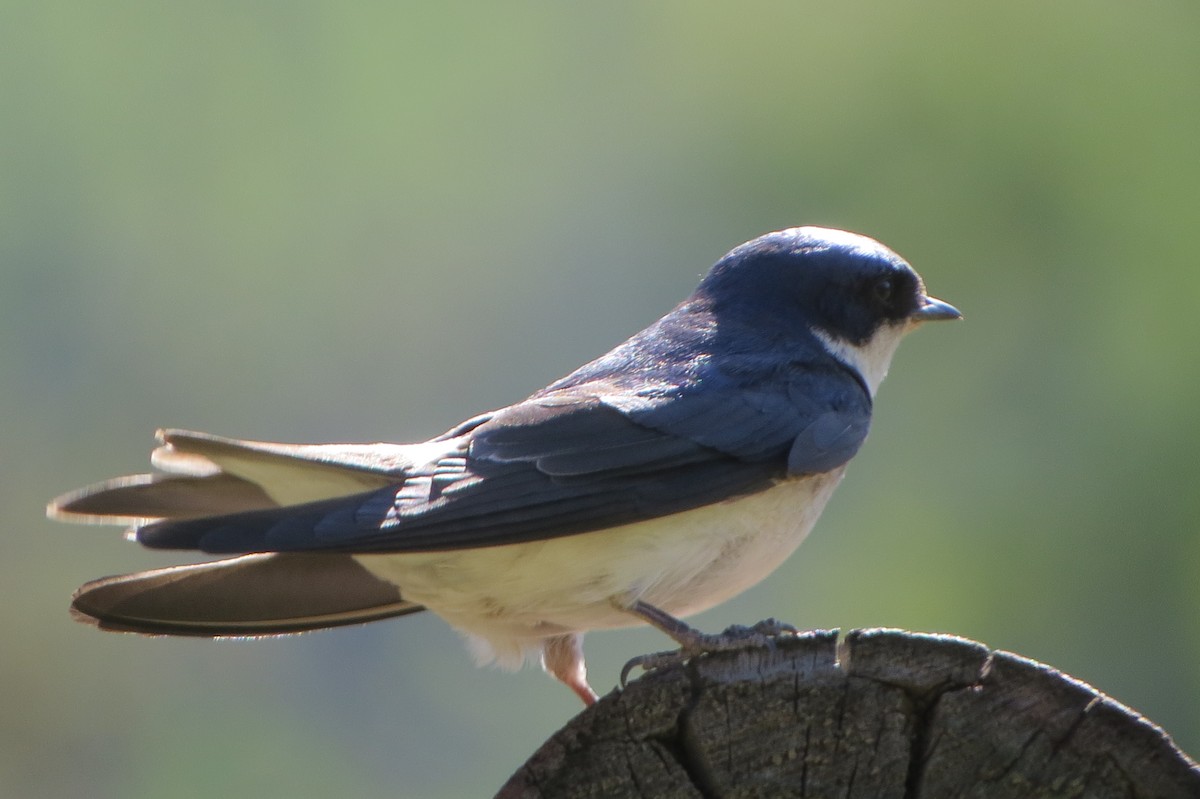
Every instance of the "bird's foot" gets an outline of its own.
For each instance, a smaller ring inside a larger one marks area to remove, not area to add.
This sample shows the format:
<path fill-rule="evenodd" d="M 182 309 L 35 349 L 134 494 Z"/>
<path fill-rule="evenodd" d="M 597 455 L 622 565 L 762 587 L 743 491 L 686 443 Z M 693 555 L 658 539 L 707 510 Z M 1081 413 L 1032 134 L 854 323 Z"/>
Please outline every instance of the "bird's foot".
<path fill-rule="evenodd" d="M 718 634 L 708 634 L 701 632 L 655 607 L 639 601 L 630 610 L 681 644 L 679 649 L 648 654 L 636 657 L 627 662 L 621 672 L 620 683 L 623 688 L 626 684 L 628 676 L 636 667 L 648 672 L 685 663 L 691 659 L 704 654 L 770 646 L 780 637 L 797 635 L 798 631 L 794 626 L 772 618 L 761 621 L 751 626 L 733 625 Z"/>

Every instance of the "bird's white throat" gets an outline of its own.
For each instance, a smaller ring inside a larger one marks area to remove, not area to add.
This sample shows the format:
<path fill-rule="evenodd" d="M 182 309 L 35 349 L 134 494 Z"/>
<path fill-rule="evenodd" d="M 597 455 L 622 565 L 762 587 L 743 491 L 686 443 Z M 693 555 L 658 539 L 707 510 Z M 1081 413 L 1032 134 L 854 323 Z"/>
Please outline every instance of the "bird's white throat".
<path fill-rule="evenodd" d="M 832 356 L 858 373 L 867 386 L 872 399 L 887 373 L 894 354 L 901 340 L 912 326 L 908 324 L 902 323 L 897 325 L 884 323 L 864 345 L 856 345 L 834 336 L 818 328 L 813 328 L 813 332 Z"/>

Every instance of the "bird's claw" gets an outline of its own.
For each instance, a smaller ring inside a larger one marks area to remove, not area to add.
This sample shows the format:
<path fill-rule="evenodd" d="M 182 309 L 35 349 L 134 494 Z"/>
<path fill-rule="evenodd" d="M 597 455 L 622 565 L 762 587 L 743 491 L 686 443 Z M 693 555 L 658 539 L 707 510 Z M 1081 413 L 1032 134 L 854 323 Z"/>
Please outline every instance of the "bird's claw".
<path fill-rule="evenodd" d="M 671 650 L 637 656 L 629 660 L 623 667 L 621 671 L 619 684 L 623 690 L 627 685 L 629 675 L 635 668 L 640 668 L 647 673 L 663 668 L 675 665 L 680 665 L 692 656 L 682 648 L 677 650 Z"/>
<path fill-rule="evenodd" d="M 799 631 L 795 626 L 773 618 L 767 618 L 749 627 L 734 625 L 728 628 L 723 633 L 713 638 L 752 639 L 758 636 L 769 638 L 798 635 Z"/>
<path fill-rule="evenodd" d="M 629 674 L 637 667 L 648 673 L 660 669 L 683 664 L 695 657 L 713 653 L 771 646 L 778 638 L 796 636 L 799 631 L 795 626 L 770 618 L 750 626 L 732 625 L 719 634 L 706 634 L 697 632 L 682 643 L 680 649 L 641 655 L 631 659 L 623 667 L 620 676 L 620 687 L 626 687 Z"/>

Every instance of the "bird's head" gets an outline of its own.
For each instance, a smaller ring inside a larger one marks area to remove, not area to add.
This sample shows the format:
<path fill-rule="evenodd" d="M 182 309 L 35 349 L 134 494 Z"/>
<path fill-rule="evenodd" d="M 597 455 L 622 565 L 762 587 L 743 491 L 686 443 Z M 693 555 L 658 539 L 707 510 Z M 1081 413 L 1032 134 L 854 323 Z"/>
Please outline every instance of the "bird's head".
<path fill-rule="evenodd" d="M 782 333 L 811 333 L 823 343 L 830 354 L 857 370 L 873 395 L 886 372 L 900 338 L 922 322 L 962 318 L 957 308 L 927 295 L 921 278 L 901 256 L 873 239 L 845 231 L 816 227 L 798 227 L 767 234 L 737 247 L 717 262 L 702 282 L 696 294 L 706 300 L 718 319 L 735 319 L 742 324 L 779 326 Z"/>

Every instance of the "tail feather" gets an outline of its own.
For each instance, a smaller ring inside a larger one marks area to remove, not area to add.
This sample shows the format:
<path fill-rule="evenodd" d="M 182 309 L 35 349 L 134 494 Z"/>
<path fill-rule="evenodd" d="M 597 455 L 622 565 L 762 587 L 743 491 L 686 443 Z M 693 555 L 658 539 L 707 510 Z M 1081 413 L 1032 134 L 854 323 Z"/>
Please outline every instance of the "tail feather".
<path fill-rule="evenodd" d="M 76 618 L 104 629 L 154 635 L 229 636 L 243 637 L 287 634 L 401 616 L 423 610 L 422 606 L 405 600 L 396 586 L 373 575 L 350 555 L 291 553 L 287 554 L 257 554 L 193 565 L 179 566 L 96 580 L 83 585 L 74 595 L 71 608 Z"/>
<path fill-rule="evenodd" d="M 71 607 L 74 617 L 104 629 L 157 635 L 228 636 L 245 637 L 283 634 L 365 622 L 417 612 L 424 607 L 405 599 L 396 585 L 375 576 L 350 555 L 341 553 L 264 553 L 105 578 L 84 584 L 74 595 Z M 141 525 L 153 520 L 199 520 L 353 495 L 401 483 L 414 458 L 413 445 L 365 444 L 299 445 L 237 440 L 178 430 L 160 430 L 152 461 L 157 473 L 116 478 L 66 494 L 49 503 L 48 515 L 68 521 Z"/>
<path fill-rule="evenodd" d="M 144 474 L 117 478 L 88 486 L 57 498 L 48 507 L 49 516 L 60 520 L 90 523 L 113 523 L 136 524 L 146 518 L 187 519 L 274 507 L 276 503 L 256 484 L 231 475 L 218 472 L 204 477 L 187 477 Z"/>
<path fill-rule="evenodd" d="M 48 516 L 68 521 L 135 524 L 144 519 L 167 518 L 173 519 L 194 518 L 310 502 L 355 494 L 402 482 L 404 471 L 412 466 L 404 445 L 366 444 L 298 445 L 237 440 L 179 430 L 159 430 L 159 447 L 152 453 L 152 464 L 163 473 L 134 475 L 98 483 L 57 498 L 47 507 Z"/>

